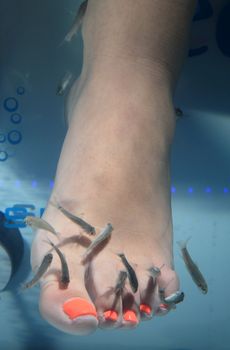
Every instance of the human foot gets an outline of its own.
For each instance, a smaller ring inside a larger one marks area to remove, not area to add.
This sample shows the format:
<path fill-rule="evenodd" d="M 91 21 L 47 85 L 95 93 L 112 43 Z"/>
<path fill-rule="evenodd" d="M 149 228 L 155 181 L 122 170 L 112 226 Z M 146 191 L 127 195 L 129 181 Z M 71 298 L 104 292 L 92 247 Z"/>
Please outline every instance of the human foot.
<path fill-rule="evenodd" d="M 172 223 L 170 201 L 169 155 L 175 120 L 174 111 L 168 90 L 155 83 L 160 81 L 160 73 L 150 77 L 148 68 L 140 66 L 138 70 L 135 62 L 130 68 L 122 61 L 115 72 L 100 72 L 89 81 L 81 78 L 73 88 L 71 94 L 70 122 L 59 162 L 51 200 L 56 201 L 70 212 L 81 217 L 97 228 L 97 234 L 107 223 L 111 223 L 114 229 L 109 240 L 86 261 L 82 263 L 82 256 L 92 239 L 77 225 L 70 220 L 59 210 L 48 203 L 43 217 L 60 233 L 58 238 L 42 230 L 38 231 L 32 246 L 32 267 L 36 267 L 50 248 L 46 241 L 47 236 L 59 247 L 65 256 L 70 270 L 70 283 L 67 289 L 59 289 L 60 262 L 55 254 L 51 267 L 45 275 L 41 285 L 40 311 L 44 318 L 56 327 L 66 332 L 77 334 L 87 334 L 99 327 L 119 327 L 134 328 L 141 319 L 149 319 L 154 315 L 165 314 L 168 310 L 167 304 L 163 305 L 159 293 L 159 288 L 165 288 L 165 297 L 178 290 L 179 282 L 173 267 L 172 244 Z M 127 279 L 123 293 L 116 296 L 114 291 L 120 271 L 126 270 L 118 254 L 123 252 L 135 271 L 139 284 L 137 292 L 133 292 Z M 153 266 L 162 268 L 157 280 L 147 271 Z"/>

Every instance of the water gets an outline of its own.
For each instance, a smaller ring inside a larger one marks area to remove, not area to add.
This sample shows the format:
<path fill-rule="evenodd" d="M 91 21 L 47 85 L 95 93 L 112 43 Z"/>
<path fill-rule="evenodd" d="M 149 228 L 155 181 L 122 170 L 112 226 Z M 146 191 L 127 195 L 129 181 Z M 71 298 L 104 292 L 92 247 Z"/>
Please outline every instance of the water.
<path fill-rule="evenodd" d="M 0 348 L 8 350 L 35 349 L 47 348 L 56 350 L 69 349 L 116 349 L 127 350 L 131 349 L 184 350 L 225 350 L 229 348 L 230 339 L 228 327 L 230 321 L 228 302 L 228 292 L 230 285 L 227 277 L 229 273 L 230 221 L 229 215 L 230 201 L 230 157 L 229 82 L 230 71 L 229 58 L 221 54 L 216 45 L 215 37 L 216 17 L 194 23 L 194 31 L 202 31 L 208 50 L 205 54 L 187 59 L 182 73 L 175 98 L 175 105 L 183 109 L 184 117 L 178 120 L 172 155 L 172 201 L 175 241 L 192 236 L 189 245 L 190 252 L 206 276 L 210 291 L 206 296 L 202 295 L 193 283 L 183 265 L 176 242 L 174 248 L 176 269 L 180 277 L 182 288 L 186 295 L 185 301 L 166 317 L 156 318 L 148 322 L 144 322 L 134 331 L 99 331 L 87 337 L 75 337 L 59 332 L 41 319 L 38 309 L 39 288 L 34 288 L 20 295 L 11 290 L 1 294 L 0 305 Z M 63 98 L 55 95 L 58 82 L 68 69 L 77 77 L 81 70 L 82 44 L 80 35 L 75 39 L 73 45 L 58 47 L 71 23 L 72 16 L 68 11 L 74 11 L 79 2 L 71 0 L 66 1 L 56 0 L 34 2 L 7 0 L 0 2 L 1 30 L 1 84 L 0 107 L 0 191 L 1 195 L 0 210 L 4 212 L 16 204 L 26 204 L 26 210 L 40 216 L 51 191 L 57 163 L 66 130 L 63 111 Z M 32 230 L 23 227 L 20 231 L 24 242 L 24 251 L 22 260 L 15 276 L 15 283 L 22 281 L 30 275 L 29 258 L 29 249 L 33 236 Z M 0 245 L 0 287 L 4 286 L 10 277 L 11 267 L 10 261 L 4 249 Z"/>

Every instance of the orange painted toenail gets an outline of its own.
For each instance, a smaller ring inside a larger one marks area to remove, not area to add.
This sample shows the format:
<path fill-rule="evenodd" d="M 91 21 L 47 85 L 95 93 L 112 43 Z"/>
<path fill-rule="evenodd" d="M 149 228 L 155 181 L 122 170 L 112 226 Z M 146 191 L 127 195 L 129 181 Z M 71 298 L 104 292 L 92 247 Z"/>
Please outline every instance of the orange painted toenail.
<path fill-rule="evenodd" d="M 130 321 L 128 322 L 136 323 L 138 322 L 135 312 L 131 310 L 127 310 L 124 314 L 123 317 L 125 321 Z"/>
<path fill-rule="evenodd" d="M 63 304 L 63 311 L 68 315 L 70 319 L 74 319 L 80 316 L 89 315 L 97 316 L 96 310 L 93 304 L 82 298 L 74 298 L 67 301 Z"/>
<path fill-rule="evenodd" d="M 117 312 L 112 310 L 107 310 L 109 311 L 105 311 L 104 314 L 103 313 L 105 319 L 108 320 L 116 321 L 118 317 Z"/>
<path fill-rule="evenodd" d="M 151 309 L 148 305 L 144 304 L 141 304 L 140 307 L 140 311 L 146 313 L 147 314 L 151 314 Z"/>
<path fill-rule="evenodd" d="M 160 309 L 167 309 L 168 311 L 169 305 L 161 303 L 160 306 L 159 304 Z"/>

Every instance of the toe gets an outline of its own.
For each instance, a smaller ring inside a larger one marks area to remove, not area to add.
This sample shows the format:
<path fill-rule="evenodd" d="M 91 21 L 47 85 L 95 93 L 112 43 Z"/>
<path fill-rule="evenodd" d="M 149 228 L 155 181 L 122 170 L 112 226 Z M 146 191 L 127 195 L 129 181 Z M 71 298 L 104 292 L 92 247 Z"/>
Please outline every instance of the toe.
<path fill-rule="evenodd" d="M 61 263 L 58 255 L 52 250 L 53 258 L 52 263 L 40 281 L 41 289 L 39 305 L 40 312 L 43 318 L 56 328 L 67 333 L 79 335 L 84 335 L 94 332 L 98 326 L 98 322 L 96 309 L 90 298 L 85 286 L 85 267 L 80 264 L 80 256 L 83 250 L 74 243 L 66 243 L 52 237 L 52 241 L 59 246 L 59 248 L 66 260 L 69 272 L 69 284 L 64 290 L 60 282 L 63 271 Z M 41 260 L 50 248 L 44 239 L 46 236 L 41 230 L 35 237 L 32 247 L 31 261 L 33 269 L 41 264 Z"/>
<path fill-rule="evenodd" d="M 125 328 L 133 328 L 138 324 L 140 316 L 139 309 L 139 295 L 138 291 L 134 294 L 131 289 L 128 280 L 126 280 L 123 290 L 116 293 L 116 286 L 118 282 L 120 271 L 124 271 L 124 267 L 121 263 L 120 259 L 115 257 L 114 254 L 108 254 L 108 252 L 105 254 L 101 253 L 100 256 L 95 257 L 88 267 L 88 283 L 86 283 L 87 289 L 89 292 L 91 298 L 96 306 L 100 328 L 116 328 L 120 327 Z"/>
<path fill-rule="evenodd" d="M 90 300 L 87 293 L 83 293 L 82 288 L 79 290 L 73 289 L 71 285 L 68 290 L 63 291 L 58 289 L 58 285 L 52 284 L 42 286 L 39 306 L 41 314 L 45 320 L 46 320 L 56 328 L 70 334 L 83 335 L 89 334 L 95 331 L 98 325 L 97 314 L 94 304 Z"/>
<path fill-rule="evenodd" d="M 129 286 L 128 288 L 124 290 L 122 301 L 123 307 L 123 318 L 121 326 L 123 328 L 134 328 L 139 324 L 140 320 L 140 312 L 139 307 L 140 301 L 139 294 L 138 290 L 135 294 L 130 290 Z"/>
<path fill-rule="evenodd" d="M 152 319 L 153 315 L 154 296 L 155 294 L 156 284 L 156 280 L 154 279 L 148 274 L 147 269 L 138 267 L 137 274 L 139 282 L 140 305 L 139 307 L 141 320 L 143 321 Z"/>
<path fill-rule="evenodd" d="M 99 324 L 100 328 L 114 328 L 118 327 L 121 323 L 122 313 L 122 300 L 121 293 L 115 293 L 115 288 L 119 272 L 118 266 L 117 266 L 115 261 L 108 256 L 104 261 L 101 256 L 96 258 L 87 266 L 86 273 L 85 284 L 91 298 L 95 306 L 97 311 Z"/>
<path fill-rule="evenodd" d="M 161 271 L 159 277 L 154 278 L 146 271 L 149 269 L 138 269 L 138 274 L 140 293 L 140 308 L 141 320 L 150 320 L 154 316 L 158 316 L 167 314 L 172 308 L 169 304 L 164 303 L 160 295 L 160 289 L 164 289 L 164 293 L 165 297 L 177 291 L 179 287 L 179 280 L 177 274 L 171 268 L 166 265 Z"/>
<path fill-rule="evenodd" d="M 162 316 L 167 314 L 168 312 L 176 307 L 175 304 L 169 304 L 164 302 L 161 295 L 160 290 L 163 290 L 164 297 L 166 297 L 178 291 L 179 287 L 179 279 L 177 273 L 169 267 L 165 266 L 164 270 L 162 270 L 161 274 L 157 279 L 157 283 L 154 294 L 154 302 L 153 306 L 154 314 L 157 316 Z"/>

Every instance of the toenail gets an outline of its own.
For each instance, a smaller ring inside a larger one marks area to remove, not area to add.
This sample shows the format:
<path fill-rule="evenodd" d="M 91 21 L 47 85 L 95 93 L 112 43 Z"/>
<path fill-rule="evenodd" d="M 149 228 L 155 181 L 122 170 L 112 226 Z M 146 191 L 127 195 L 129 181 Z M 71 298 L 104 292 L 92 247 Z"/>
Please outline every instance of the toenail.
<path fill-rule="evenodd" d="M 149 306 L 145 304 L 141 304 L 140 307 L 140 311 L 145 313 L 149 315 L 150 313 L 151 315 L 151 310 L 150 306 Z"/>
<path fill-rule="evenodd" d="M 162 303 L 159 305 L 159 308 L 162 310 L 168 310 L 169 309 L 169 305 Z"/>
<path fill-rule="evenodd" d="M 74 299 L 70 299 L 63 304 L 63 311 L 68 315 L 70 319 L 74 319 L 80 316 L 88 315 L 92 315 L 96 317 L 97 315 L 96 309 L 95 309 L 94 305 L 89 302 L 85 299 L 81 298 L 72 298 Z"/>
<path fill-rule="evenodd" d="M 106 310 L 108 311 L 105 311 L 103 315 L 104 315 L 104 317 L 106 320 L 117 321 L 118 315 L 116 311 L 110 310 Z"/>
<path fill-rule="evenodd" d="M 123 317 L 125 321 L 128 321 L 134 323 L 138 323 L 137 317 L 134 311 L 130 310 L 128 310 L 124 313 Z"/>

